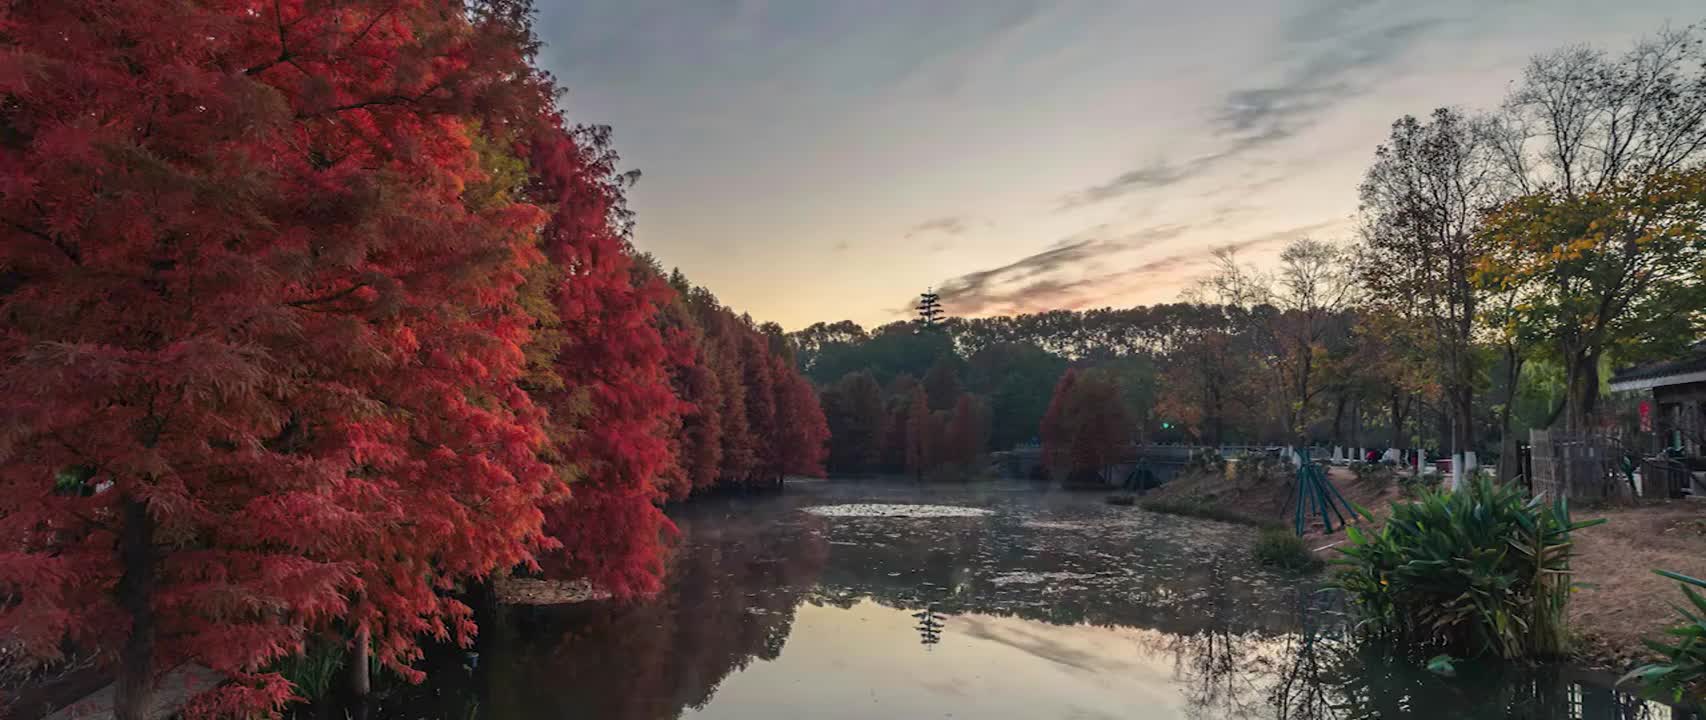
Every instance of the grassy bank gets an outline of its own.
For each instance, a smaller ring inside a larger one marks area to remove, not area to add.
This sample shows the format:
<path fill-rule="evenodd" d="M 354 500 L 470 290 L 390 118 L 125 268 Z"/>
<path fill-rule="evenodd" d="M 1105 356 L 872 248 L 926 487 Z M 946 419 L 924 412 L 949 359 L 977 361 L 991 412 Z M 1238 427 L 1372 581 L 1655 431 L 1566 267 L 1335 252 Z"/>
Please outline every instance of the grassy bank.
<path fill-rule="evenodd" d="M 1142 499 L 1138 504 L 1142 509 L 1154 512 L 1201 518 L 1267 529 L 1283 529 L 1283 525 L 1278 519 L 1257 517 L 1219 504 L 1213 499 L 1200 496 L 1185 496 L 1183 497 L 1155 497 Z"/>
<path fill-rule="evenodd" d="M 1659 568 L 1706 578 L 1706 502 L 1676 499 L 1609 508 L 1577 508 L 1575 515 L 1582 519 L 1606 518 L 1607 523 L 1580 531 L 1575 537 L 1576 553 L 1571 563 L 1580 589 L 1571 596 L 1568 613 L 1573 655 L 1585 665 L 1621 672 L 1654 657 L 1642 640 L 1659 638 L 1677 621 L 1673 607 L 1684 600 L 1675 582 L 1652 573 Z M 1247 474 L 1242 480 L 1224 475 L 1185 476 L 1143 497 L 1138 504 L 1148 510 L 1261 527 L 1286 526 L 1288 485 L 1282 477 L 1253 478 Z M 1361 481 L 1347 469 L 1334 467 L 1328 475 L 1350 501 L 1368 509 L 1376 520 L 1359 523 L 1364 532 L 1378 532 L 1391 514 L 1391 502 L 1406 499 L 1401 483 L 1373 477 Z M 1331 546 L 1345 537 L 1343 532 L 1324 537 L 1316 525 L 1305 538 L 1309 547 Z M 1339 554 L 1329 549 L 1320 554 L 1329 561 Z"/>

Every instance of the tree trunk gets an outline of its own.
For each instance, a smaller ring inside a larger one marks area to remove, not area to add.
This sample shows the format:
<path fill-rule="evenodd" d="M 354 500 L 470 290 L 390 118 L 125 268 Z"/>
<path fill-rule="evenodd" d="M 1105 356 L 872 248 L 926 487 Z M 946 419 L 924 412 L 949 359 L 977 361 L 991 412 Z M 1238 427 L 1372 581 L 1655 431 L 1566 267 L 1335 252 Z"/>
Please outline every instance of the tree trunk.
<path fill-rule="evenodd" d="M 1466 453 L 1475 451 L 1474 413 L 1473 402 L 1473 388 L 1466 385 L 1456 389 L 1451 410 L 1454 415 L 1452 424 L 1451 452 L 1460 458 Z"/>
<path fill-rule="evenodd" d="M 1598 369 L 1600 353 L 1596 350 L 1582 350 L 1572 364 L 1573 370 L 1568 373 L 1566 428 L 1573 432 L 1581 432 L 1591 429 L 1594 414 L 1597 409 L 1599 389 L 1599 374 Z"/>
<path fill-rule="evenodd" d="M 351 699 L 359 703 L 367 698 L 371 691 L 370 668 L 370 657 L 371 635 L 368 626 L 362 625 L 355 631 L 347 661 L 347 671 L 348 691 Z"/>
<path fill-rule="evenodd" d="M 1343 432 L 1343 422 L 1347 401 L 1347 396 L 1343 393 L 1339 393 L 1337 396 L 1331 430 L 1331 436 L 1333 444 L 1342 446 L 1346 444 Z"/>
<path fill-rule="evenodd" d="M 1391 447 L 1401 449 L 1407 447 L 1406 438 L 1404 434 L 1404 425 L 1408 415 L 1408 409 L 1409 399 L 1395 389 L 1390 392 Z"/>
<path fill-rule="evenodd" d="M 1501 447 L 1497 470 L 1499 481 L 1506 482 L 1513 480 L 1521 474 L 1521 468 L 1519 444 L 1512 430 L 1512 413 L 1524 362 L 1514 349 L 1506 347 L 1506 386 L 1501 410 L 1499 416 Z"/>
<path fill-rule="evenodd" d="M 1455 393 L 1449 389 L 1443 393 L 1442 402 L 1435 409 L 1437 448 L 1442 454 L 1449 453 L 1455 436 L 1454 420 L 1456 419 L 1456 404 Z"/>
<path fill-rule="evenodd" d="M 1363 428 L 1361 410 L 1361 403 L 1364 397 L 1359 393 L 1352 399 L 1351 426 L 1351 434 L 1350 438 L 1352 447 L 1363 448 L 1362 436 L 1363 438 Z"/>
<path fill-rule="evenodd" d="M 353 629 L 345 659 L 345 703 L 352 707 L 365 709 L 371 690 L 370 668 L 371 664 L 371 629 L 363 623 L 358 625 Z M 358 607 L 362 602 L 362 598 L 359 594 L 351 598 L 351 608 Z"/>
<path fill-rule="evenodd" d="M 119 543 L 122 574 L 116 589 L 120 607 L 131 618 L 130 632 L 121 650 L 115 683 L 113 713 L 115 720 L 144 720 L 152 703 L 154 684 L 154 649 L 156 637 L 156 619 L 152 603 L 157 583 L 157 554 L 154 545 L 154 523 L 145 503 L 133 497 L 128 497 L 120 502 L 123 521 Z"/>

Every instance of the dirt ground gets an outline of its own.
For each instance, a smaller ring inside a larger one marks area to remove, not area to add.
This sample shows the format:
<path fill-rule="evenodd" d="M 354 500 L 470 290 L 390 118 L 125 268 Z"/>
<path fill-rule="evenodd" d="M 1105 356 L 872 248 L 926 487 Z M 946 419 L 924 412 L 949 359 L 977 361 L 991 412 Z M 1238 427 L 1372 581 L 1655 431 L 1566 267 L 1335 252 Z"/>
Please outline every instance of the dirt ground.
<path fill-rule="evenodd" d="M 1686 602 L 1676 582 L 1653 574 L 1653 569 L 1664 569 L 1696 577 L 1706 577 L 1706 500 L 1676 500 L 1576 513 L 1581 518 L 1605 517 L 1608 523 L 1576 533 L 1577 556 L 1573 563 L 1578 583 L 1590 586 L 1582 588 L 1570 602 L 1572 624 L 1582 641 L 1581 654 L 1616 669 L 1645 658 L 1647 652 L 1640 638 L 1656 636 L 1679 619 L 1673 605 Z"/>
<path fill-rule="evenodd" d="M 1696 577 L 1706 577 L 1706 500 L 1645 501 L 1633 506 L 1575 511 L 1577 519 L 1606 518 L 1608 523 L 1581 531 L 1576 536 L 1575 580 L 1583 586 L 1571 601 L 1570 616 L 1579 639 L 1578 652 L 1585 663 L 1621 670 L 1646 659 L 1649 653 L 1640 639 L 1657 636 L 1678 620 L 1674 605 L 1685 600 L 1675 582 L 1652 573 L 1653 569 L 1665 569 Z M 1150 493 L 1151 497 L 1182 499 L 1195 497 L 1253 519 L 1290 523 L 1290 484 L 1281 480 L 1239 485 L 1222 476 L 1194 476 L 1179 479 Z M 1348 499 L 1375 515 L 1375 523 L 1362 522 L 1358 525 L 1376 530 L 1390 514 L 1391 503 L 1403 496 L 1396 482 L 1382 486 L 1357 482 L 1348 468 L 1332 467 L 1328 476 Z M 1318 522 L 1305 538 L 1317 538 L 1323 557 L 1332 555 L 1330 548 L 1344 541 L 1343 533 L 1323 538 Z"/>

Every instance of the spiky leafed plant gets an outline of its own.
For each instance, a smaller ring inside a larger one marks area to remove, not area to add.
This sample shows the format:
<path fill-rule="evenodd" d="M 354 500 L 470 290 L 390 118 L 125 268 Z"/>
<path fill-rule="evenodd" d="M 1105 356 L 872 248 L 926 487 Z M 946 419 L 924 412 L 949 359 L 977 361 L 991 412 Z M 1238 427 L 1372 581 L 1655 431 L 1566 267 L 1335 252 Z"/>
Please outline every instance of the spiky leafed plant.
<path fill-rule="evenodd" d="M 1706 704 L 1706 597 L 1693 588 L 1706 588 L 1706 581 L 1670 571 L 1656 570 L 1657 574 L 1678 581 L 1681 589 L 1692 607 L 1676 606 L 1683 623 L 1664 631 L 1670 642 L 1644 640 L 1647 646 L 1658 653 L 1664 660 L 1642 666 L 1629 673 L 1620 682 L 1638 678 L 1647 689 L 1662 693 L 1678 703 L 1690 699 Z"/>
<path fill-rule="evenodd" d="M 1343 549 L 1335 584 L 1346 591 L 1361 613 L 1360 627 L 1370 634 L 1463 656 L 1490 654 L 1505 658 L 1558 656 L 1566 650 L 1565 608 L 1574 585 L 1571 581 L 1572 533 L 1604 520 L 1573 522 L 1564 499 L 1525 498 L 1521 489 L 1479 478 L 1456 493 L 1425 491 L 1413 502 L 1394 503 L 1394 513 L 1383 530 L 1373 535 L 1349 528 L 1350 544 Z"/>

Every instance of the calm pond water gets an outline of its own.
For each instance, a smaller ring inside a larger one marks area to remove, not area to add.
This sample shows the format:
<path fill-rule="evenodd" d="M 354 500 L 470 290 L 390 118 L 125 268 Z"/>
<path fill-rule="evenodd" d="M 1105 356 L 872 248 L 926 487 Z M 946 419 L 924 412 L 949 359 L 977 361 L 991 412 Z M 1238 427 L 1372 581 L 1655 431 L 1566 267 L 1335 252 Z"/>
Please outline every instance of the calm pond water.
<path fill-rule="evenodd" d="M 1249 559 L 1250 529 L 1105 505 L 1098 495 L 1043 491 L 1023 483 L 920 487 L 896 481 L 792 482 L 783 495 L 705 500 L 671 511 L 683 533 L 664 594 L 650 602 L 621 606 L 601 603 L 549 608 L 506 608 L 484 629 L 478 654 L 438 653 L 423 686 L 388 690 L 373 715 L 385 718 L 594 718 L 611 720 L 853 718 L 1525 718 L 1700 718 L 1606 690 L 1597 679 L 1554 668 L 1524 670 L 1463 664 L 1452 679 L 1346 644 L 1341 617 L 1315 585 L 1258 567 Z"/>

